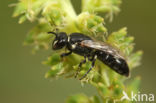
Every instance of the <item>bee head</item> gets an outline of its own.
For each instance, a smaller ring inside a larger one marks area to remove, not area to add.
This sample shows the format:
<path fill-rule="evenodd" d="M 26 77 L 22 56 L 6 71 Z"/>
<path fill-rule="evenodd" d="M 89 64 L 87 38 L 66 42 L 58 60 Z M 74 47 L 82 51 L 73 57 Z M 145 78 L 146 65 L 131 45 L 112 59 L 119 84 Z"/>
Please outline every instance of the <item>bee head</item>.
<path fill-rule="evenodd" d="M 66 33 L 64 32 L 57 33 L 53 32 L 47 32 L 55 35 L 55 38 L 52 44 L 53 51 L 54 50 L 62 49 L 67 43 L 67 40 L 68 38 Z"/>

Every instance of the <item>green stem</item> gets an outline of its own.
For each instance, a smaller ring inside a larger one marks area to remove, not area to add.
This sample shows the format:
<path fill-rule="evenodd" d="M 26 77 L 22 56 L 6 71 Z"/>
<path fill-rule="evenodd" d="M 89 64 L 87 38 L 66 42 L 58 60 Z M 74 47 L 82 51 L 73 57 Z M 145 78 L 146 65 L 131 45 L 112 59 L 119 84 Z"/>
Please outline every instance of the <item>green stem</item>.
<path fill-rule="evenodd" d="M 61 6 L 64 11 L 66 15 L 66 20 L 67 24 L 62 30 L 62 31 L 66 31 L 68 33 L 74 32 L 78 32 L 78 29 L 76 28 L 75 21 L 77 17 L 77 15 L 74 9 L 70 0 L 58 0 L 61 5 Z M 72 26 L 72 30 L 71 28 Z"/>
<path fill-rule="evenodd" d="M 82 8 L 81 6 L 82 12 L 86 11 L 87 7 L 87 5 L 86 4 L 90 1 L 88 0 L 82 0 Z"/>
<path fill-rule="evenodd" d="M 70 21 L 71 18 L 72 20 L 76 18 L 77 16 L 75 11 L 72 5 L 70 0 L 58 0 L 61 5 L 62 5 L 62 9 L 64 10 L 66 14 Z"/>

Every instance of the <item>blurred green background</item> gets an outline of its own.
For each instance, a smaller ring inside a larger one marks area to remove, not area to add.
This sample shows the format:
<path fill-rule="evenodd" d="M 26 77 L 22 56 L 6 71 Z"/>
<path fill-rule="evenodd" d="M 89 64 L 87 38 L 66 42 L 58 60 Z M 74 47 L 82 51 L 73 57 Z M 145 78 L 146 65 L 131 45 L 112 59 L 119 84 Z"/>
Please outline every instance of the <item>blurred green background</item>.
<path fill-rule="evenodd" d="M 31 48 L 22 46 L 22 44 L 29 29 L 34 25 L 29 22 L 24 22 L 26 23 L 20 25 L 16 22 L 18 22 L 18 18 L 12 18 L 13 8 L 8 7 L 9 4 L 17 2 L 17 0 L 1 0 L 0 3 L 0 63 L 0 103 L 63 103 L 66 98 L 71 95 L 84 92 L 89 96 L 96 94 L 96 89 L 86 84 L 83 88 L 78 80 L 74 79 L 65 79 L 53 80 L 45 79 L 44 76 L 45 73 L 49 68 L 41 64 L 41 61 L 45 60 L 50 51 L 41 51 L 34 55 L 31 54 Z M 156 21 L 156 5 L 155 7 L 156 1 L 154 0 L 123 0 L 123 4 L 121 6 L 121 11 L 118 15 L 114 17 L 113 23 L 106 22 L 106 27 L 108 27 L 109 32 L 115 31 L 121 28 L 126 26 L 128 29 L 128 34 L 134 36 L 135 40 L 136 46 L 135 45 L 136 50 L 143 49 L 144 53 L 141 66 L 137 68 L 132 71 L 132 77 L 136 75 L 140 75 L 142 79 L 141 89 L 141 93 L 151 93 L 156 94 L 156 53 Z M 72 0 L 76 8 L 79 8 L 80 4 L 79 0 Z"/>

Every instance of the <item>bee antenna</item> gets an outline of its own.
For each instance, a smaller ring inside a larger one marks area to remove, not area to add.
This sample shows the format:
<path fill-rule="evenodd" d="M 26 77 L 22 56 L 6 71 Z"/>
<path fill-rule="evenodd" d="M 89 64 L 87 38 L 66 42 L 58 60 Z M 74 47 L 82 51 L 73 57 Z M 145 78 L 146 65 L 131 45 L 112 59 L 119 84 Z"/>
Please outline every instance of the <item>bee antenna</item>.
<path fill-rule="evenodd" d="M 54 34 L 57 38 L 57 33 L 53 32 L 48 32 L 48 34 Z"/>

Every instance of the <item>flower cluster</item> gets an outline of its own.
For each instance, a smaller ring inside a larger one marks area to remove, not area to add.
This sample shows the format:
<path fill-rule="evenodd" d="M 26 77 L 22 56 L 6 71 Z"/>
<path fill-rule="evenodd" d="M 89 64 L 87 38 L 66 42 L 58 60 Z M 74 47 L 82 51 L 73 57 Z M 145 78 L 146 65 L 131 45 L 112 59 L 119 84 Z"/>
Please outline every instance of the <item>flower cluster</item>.
<path fill-rule="evenodd" d="M 133 67 L 139 66 L 142 53 L 141 51 L 134 52 L 134 48 L 133 37 L 127 35 L 127 29 L 123 28 L 119 30 L 108 35 L 107 31 L 108 31 L 105 25 L 104 21 L 104 17 L 110 17 L 108 18 L 112 19 L 113 15 L 120 11 L 119 7 L 121 3 L 121 0 L 82 0 L 81 10 L 82 10 L 80 14 L 76 14 L 74 9 L 70 0 L 21 0 L 16 4 L 13 16 L 15 17 L 20 16 L 19 23 L 23 23 L 26 19 L 32 22 L 36 21 L 37 23 L 28 33 L 24 43 L 26 45 L 33 45 L 33 51 L 35 52 L 41 49 L 49 50 L 49 44 L 54 36 L 46 34 L 49 31 L 57 31 L 55 30 L 63 31 L 69 34 L 73 32 L 79 32 L 85 34 L 94 38 L 101 41 L 106 42 L 113 46 L 122 52 L 128 63 L 131 71 Z M 83 83 L 88 83 L 96 87 L 98 92 L 102 99 L 100 100 L 98 96 L 88 97 L 84 94 L 80 94 L 69 97 L 66 102 L 69 103 L 100 103 L 101 100 L 105 103 L 107 102 L 110 103 L 115 100 L 122 97 L 122 90 L 128 93 L 132 90 L 137 92 L 140 82 L 140 78 L 138 77 L 134 78 L 128 85 L 124 84 L 126 77 L 121 76 L 113 71 L 106 65 L 98 61 L 95 66 L 93 70 L 88 74 L 86 78 L 81 81 Z M 66 50 L 61 50 L 57 52 L 51 50 L 51 55 L 42 63 L 51 67 L 51 69 L 46 73 L 45 78 L 56 78 L 62 76 L 68 78 L 73 78 L 78 67 L 78 65 L 82 59 L 79 55 L 73 54 L 69 56 L 62 59 L 60 57 L 60 53 Z M 92 63 L 88 62 L 83 65 L 79 75 L 81 77 L 89 68 Z M 105 16 L 103 17 L 99 15 L 102 12 Z M 131 101 L 124 101 L 125 103 L 129 103 Z"/>

